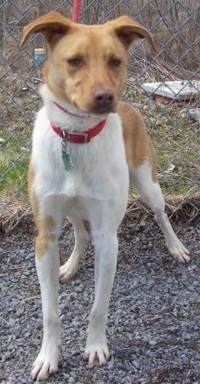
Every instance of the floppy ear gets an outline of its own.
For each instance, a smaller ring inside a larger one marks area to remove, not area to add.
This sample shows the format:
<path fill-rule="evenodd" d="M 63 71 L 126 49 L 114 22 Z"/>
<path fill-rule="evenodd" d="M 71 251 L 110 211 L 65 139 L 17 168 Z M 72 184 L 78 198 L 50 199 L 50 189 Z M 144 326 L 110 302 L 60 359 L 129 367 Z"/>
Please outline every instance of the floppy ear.
<path fill-rule="evenodd" d="M 127 49 L 128 49 L 131 43 L 137 38 L 146 38 L 151 47 L 154 52 L 156 52 L 156 47 L 151 33 L 137 21 L 133 20 L 127 16 L 122 16 L 110 22 L 112 25 L 117 35 Z"/>
<path fill-rule="evenodd" d="M 40 17 L 24 27 L 23 32 L 23 37 L 21 43 L 21 45 L 26 41 L 31 34 L 36 33 L 42 33 L 46 39 L 50 46 L 53 42 L 57 41 L 66 33 L 67 29 L 69 29 L 72 22 L 68 19 L 60 15 L 59 13 L 55 12 L 51 12 L 41 17 Z"/>

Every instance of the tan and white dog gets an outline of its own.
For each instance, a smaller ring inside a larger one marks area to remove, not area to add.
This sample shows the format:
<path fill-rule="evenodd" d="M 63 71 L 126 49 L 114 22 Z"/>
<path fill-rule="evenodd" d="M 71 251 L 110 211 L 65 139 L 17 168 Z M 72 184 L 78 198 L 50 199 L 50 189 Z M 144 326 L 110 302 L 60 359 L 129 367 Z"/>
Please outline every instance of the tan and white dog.
<path fill-rule="evenodd" d="M 155 151 L 146 131 L 142 117 L 136 109 L 118 99 L 123 89 L 126 77 L 127 59 L 127 52 L 130 45 L 136 38 L 146 38 L 155 51 L 154 41 L 150 33 L 142 25 L 126 16 L 108 22 L 102 25 L 78 25 L 54 11 L 37 19 L 24 28 L 22 44 L 33 33 L 43 33 L 50 47 L 50 55 L 43 69 L 44 83 L 40 91 L 44 104 L 37 115 L 33 135 L 33 145 L 29 173 L 29 191 L 34 217 L 38 231 L 35 250 L 37 271 L 41 288 L 44 332 L 41 350 L 33 365 L 32 379 L 42 380 L 57 371 L 60 348 L 60 323 L 58 311 L 58 292 L 59 280 L 65 282 L 76 273 L 79 261 L 86 248 L 90 232 L 95 248 L 95 297 L 90 316 L 85 353 L 90 365 L 106 363 L 109 357 L 106 335 L 106 329 L 109 301 L 116 269 L 118 249 L 117 231 L 126 211 L 129 183 L 129 174 L 131 180 L 138 189 L 144 202 L 152 209 L 163 233 L 170 253 L 181 262 L 189 261 L 188 252 L 176 236 L 164 211 L 164 200 L 157 180 Z M 63 221 L 66 216 L 73 225 L 75 234 L 75 246 L 72 254 L 66 263 L 59 268 L 58 239 L 61 232 Z"/>

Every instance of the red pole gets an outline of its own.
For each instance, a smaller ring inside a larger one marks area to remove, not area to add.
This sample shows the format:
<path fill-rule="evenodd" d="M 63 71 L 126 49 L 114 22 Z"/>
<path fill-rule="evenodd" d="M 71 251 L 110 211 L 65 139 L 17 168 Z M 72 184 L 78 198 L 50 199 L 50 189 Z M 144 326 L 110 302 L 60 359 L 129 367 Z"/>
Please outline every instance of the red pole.
<path fill-rule="evenodd" d="M 79 21 L 80 14 L 81 4 L 81 0 L 74 0 L 73 5 L 72 20 L 73 22 L 78 23 Z"/>

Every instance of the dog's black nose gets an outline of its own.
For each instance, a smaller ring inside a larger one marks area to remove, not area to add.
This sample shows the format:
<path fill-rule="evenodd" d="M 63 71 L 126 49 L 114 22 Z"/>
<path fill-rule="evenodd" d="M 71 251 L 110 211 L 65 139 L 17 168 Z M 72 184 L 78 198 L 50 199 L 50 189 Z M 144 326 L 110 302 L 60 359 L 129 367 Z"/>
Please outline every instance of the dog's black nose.
<path fill-rule="evenodd" d="M 114 94 L 111 90 L 101 89 L 100 90 L 96 90 L 93 94 L 93 97 L 95 105 L 101 109 L 101 108 L 105 108 L 111 106 L 114 100 Z"/>

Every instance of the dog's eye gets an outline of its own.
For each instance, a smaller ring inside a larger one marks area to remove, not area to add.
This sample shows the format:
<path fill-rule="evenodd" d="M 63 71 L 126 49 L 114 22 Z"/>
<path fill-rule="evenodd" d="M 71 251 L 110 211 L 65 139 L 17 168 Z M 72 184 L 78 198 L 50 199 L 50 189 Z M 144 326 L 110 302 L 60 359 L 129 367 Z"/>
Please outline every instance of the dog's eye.
<path fill-rule="evenodd" d="M 110 58 L 109 61 L 109 66 L 115 68 L 119 67 L 121 63 L 121 60 L 116 58 Z"/>
<path fill-rule="evenodd" d="M 77 67 L 81 65 L 82 61 L 80 57 L 75 57 L 68 59 L 68 63 L 72 66 Z"/>

